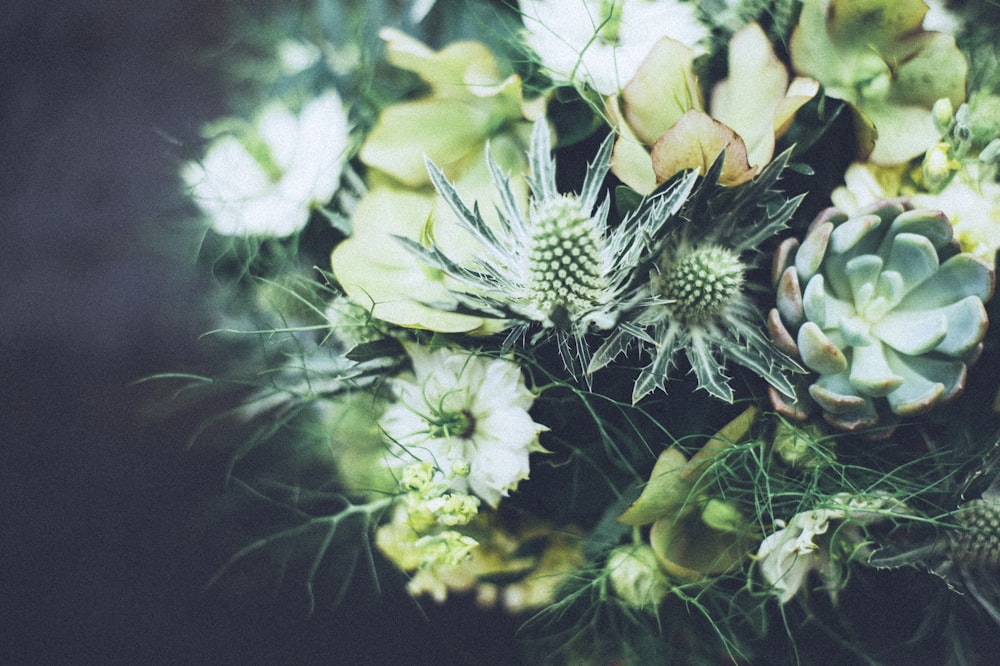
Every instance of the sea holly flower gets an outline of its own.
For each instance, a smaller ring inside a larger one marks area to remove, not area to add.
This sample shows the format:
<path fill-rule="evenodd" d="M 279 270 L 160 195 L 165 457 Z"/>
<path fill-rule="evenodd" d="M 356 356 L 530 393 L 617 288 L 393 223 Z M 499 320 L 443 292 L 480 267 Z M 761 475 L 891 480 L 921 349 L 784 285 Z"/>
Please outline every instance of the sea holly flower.
<path fill-rule="evenodd" d="M 882 424 L 891 427 L 899 417 L 915 415 L 957 395 L 964 389 L 967 367 L 978 355 L 988 323 L 983 303 L 992 296 L 994 277 L 989 265 L 970 254 L 958 252 L 949 220 L 939 211 L 916 209 L 905 200 L 881 201 L 851 217 L 837 208 L 827 209 L 815 219 L 802 243 L 788 238 L 775 253 L 774 276 L 777 288 L 777 305 L 769 317 L 773 339 L 814 373 L 807 390 L 791 405 L 771 393 L 776 408 L 787 415 L 803 419 L 813 403 L 819 405 L 829 423 L 845 430 L 860 431 Z"/>
<path fill-rule="evenodd" d="M 449 293 L 450 280 L 444 273 L 428 268 L 392 238 L 397 235 L 416 240 L 432 237 L 460 260 L 473 255 L 476 245 L 459 229 L 448 206 L 436 195 L 424 164 L 427 156 L 441 166 L 463 194 L 499 205 L 483 156 L 488 142 L 494 159 L 504 168 L 520 174 L 528 170 L 524 152 L 530 130 L 530 119 L 541 115 L 546 100 L 524 101 L 520 77 L 503 75 L 498 62 L 483 44 L 470 41 L 454 42 L 437 52 L 396 30 L 386 29 L 381 34 L 386 41 L 388 62 L 418 75 L 428 86 L 428 95 L 386 106 L 360 149 L 359 158 L 369 169 L 367 176 L 368 193 L 360 200 L 351 217 L 352 235 L 333 250 L 331 263 L 338 282 L 354 302 L 368 306 L 374 317 L 402 326 L 445 332 L 488 332 L 493 324 L 480 317 L 454 312 L 455 300 Z M 520 201 L 527 199 L 527 186 L 514 182 L 511 196 Z M 432 308 L 427 301 L 446 305 Z M 488 220 L 493 207 L 486 206 Z"/>
<path fill-rule="evenodd" d="M 462 284 L 463 290 L 454 294 L 470 310 L 508 319 L 515 327 L 510 339 L 521 336 L 532 325 L 541 325 L 540 335 L 554 334 L 567 368 L 575 372 L 586 368 L 590 355 L 584 337 L 589 331 L 611 329 L 635 277 L 635 271 L 643 257 L 646 239 L 657 236 L 659 225 L 677 209 L 696 180 L 689 176 L 656 200 L 649 210 L 657 212 L 627 218 L 612 231 L 608 226 L 609 201 L 597 202 L 608 167 L 613 139 L 609 136 L 588 168 L 580 193 L 564 195 L 557 191 L 549 128 L 543 120 L 534 125 L 529 159 L 531 197 L 527 214 L 517 205 L 510 179 L 492 158 L 488 164 L 503 205 L 495 231 L 484 222 L 478 205 L 469 208 L 434 163 L 427 164 L 436 187 L 466 230 L 480 242 L 480 257 L 463 265 L 435 244 L 429 248 L 407 239 L 400 239 L 413 253 Z"/>
<path fill-rule="evenodd" d="M 803 197 L 787 199 L 773 187 L 788 157 L 787 152 L 775 160 L 754 180 L 739 187 L 719 187 L 718 180 L 724 167 L 721 155 L 676 213 L 653 210 L 648 215 L 661 223 L 663 231 L 652 249 L 648 280 L 639 285 L 626 301 L 634 304 L 594 354 L 588 371 L 594 372 L 609 363 L 637 342 L 651 359 L 641 371 L 632 390 L 633 403 L 658 388 L 664 389 L 677 355 L 683 351 L 702 389 L 720 399 L 731 403 L 735 397 L 726 372 L 726 362 L 740 364 L 792 396 L 794 388 L 785 374 L 797 371 L 799 367 L 766 338 L 764 320 L 751 296 L 752 284 L 744 277 L 755 261 L 758 245 L 782 229 Z"/>
<path fill-rule="evenodd" d="M 421 461 L 433 464 L 446 475 L 449 488 L 460 493 L 473 493 L 493 507 L 529 475 L 529 455 L 534 452 L 544 452 L 538 441 L 539 434 L 548 428 L 533 421 L 528 412 L 535 397 L 525 385 L 518 366 L 510 361 L 443 349 L 432 351 L 408 342 L 406 348 L 412 362 L 412 373 L 395 378 L 391 383 L 398 401 L 386 410 L 378 423 L 390 444 L 390 465 L 405 465 Z"/>
<path fill-rule="evenodd" d="M 945 522 L 936 523 L 936 529 L 929 533 L 917 529 L 898 532 L 891 541 L 887 540 L 868 559 L 868 563 L 877 569 L 896 568 L 907 565 L 921 565 L 935 575 L 947 581 L 949 588 L 978 603 L 981 608 L 996 624 L 1000 626 L 1000 589 L 995 572 L 1000 564 L 1000 477 L 995 470 L 995 453 L 992 461 L 988 458 L 982 465 L 969 473 L 962 487 L 956 489 L 954 501 L 960 502 Z M 993 474 L 990 484 L 976 498 L 968 499 L 977 479 L 988 472 Z M 921 524 L 915 521 L 913 527 Z"/>
<path fill-rule="evenodd" d="M 338 95 L 332 90 L 306 102 L 297 113 L 282 102 L 273 102 L 264 107 L 252 124 L 233 120 L 216 124 L 229 130 L 212 141 L 202 161 L 187 163 L 180 172 L 195 201 L 211 221 L 213 229 L 220 234 L 285 237 L 300 231 L 308 221 L 312 210 L 329 202 L 338 188 L 342 171 L 349 149 L 349 124 L 344 107 Z"/>
<path fill-rule="evenodd" d="M 696 4 L 674 0 L 532 0 L 520 0 L 525 40 L 538 56 L 546 72 L 557 85 L 586 86 L 603 96 L 617 93 L 633 77 L 641 62 L 660 38 L 668 37 L 700 52 L 709 35 L 709 29 L 698 20 Z"/>
<path fill-rule="evenodd" d="M 855 126 L 860 156 L 880 165 L 901 164 L 923 153 L 937 141 L 939 134 L 933 122 L 932 107 L 938 99 L 947 98 L 956 106 L 965 100 L 967 64 L 952 35 L 925 30 L 921 27 L 928 9 L 923 0 L 804 0 L 798 24 L 791 37 L 790 52 L 794 71 L 818 79 L 828 96 L 845 101 L 855 111 Z"/>

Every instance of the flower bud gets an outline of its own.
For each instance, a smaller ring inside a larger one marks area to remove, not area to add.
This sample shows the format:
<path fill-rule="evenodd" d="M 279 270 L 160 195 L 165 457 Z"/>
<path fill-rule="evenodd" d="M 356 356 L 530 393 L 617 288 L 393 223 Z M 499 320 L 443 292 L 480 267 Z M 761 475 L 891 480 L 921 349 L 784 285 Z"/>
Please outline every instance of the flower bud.
<path fill-rule="evenodd" d="M 946 134 L 950 130 L 952 122 L 954 118 L 954 108 L 949 98 L 941 98 L 936 101 L 932 108 L 932 115 L 935 126 L 942 135 Z"/>
<path fill-rule="evenodd" d="M 637 608 L 645 608 L 651 611 L 664 599 L 669 589 L 669 582 L 662 570 L 652 547 L 647 544 L 619 546 L 610 553 L 606 565 L 612 590 L 622 600 Z"/>
<path fill-rule="evenodd" d="M 400 486 L 407 491 L 419 494 L 429 494 L 427 491 L 432 488 L 436 470 L 430 462 L 420 461 L 406 466 L 402 471 L 400 482 Z"/>
<path fill-rule="evenodd" d="M 995 138 L 986 145 L 979 154 L 979 160 L 986 164 L 996 164 L 1000 163 L 1000 138 Z"/>
<path fill-rule="evenodd" d="M 950 146 L 946 143 L 938 143 L 926 152 L 922 165 L 922 173 L 927 187 L 931 190 L 936 190 L 944 186 L 950 179 L 955 170 L 961 165 L 949 157 Z"/>
<path fill-rule="evenodd" d="M 815 426 L 792 426 L 783 422 L 778 423 L 773 440 L 773 450 L 784 463 L 794 468 L 813 468 L 821 465 L 821 460 L 816 454 L 815 446 L 821 433 Z"/>
<path fill-rule="evenodd" d="M 704 523 L 715 530 L 731 533 L 738 533 L 744 531 L 746 524 L 746 520 L 735 505 L 731 502 L 713 498 L 708 501 L 702 510 L 701 518 Z"/>

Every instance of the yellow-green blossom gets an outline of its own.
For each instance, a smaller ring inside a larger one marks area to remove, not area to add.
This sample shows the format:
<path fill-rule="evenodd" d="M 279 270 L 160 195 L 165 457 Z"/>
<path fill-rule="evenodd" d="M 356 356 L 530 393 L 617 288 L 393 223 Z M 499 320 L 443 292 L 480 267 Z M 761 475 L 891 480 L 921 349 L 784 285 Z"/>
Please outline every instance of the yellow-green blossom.
<path fill-rule="evenodd" d="M 705 172 L 721 151 L 727 151 L 720 183 L 732 186 L 745 182 L 772 160 L 776 139 L 787 131 L 798 109 L 817 93 L 818 83 L 802 76 L 791 80 L 759 24 L 751 23 L 733 35 L 729 45 L 729 77 L 717 84 L 711 95 L 709 111 L 704 107 L 693 71 L 694 52 L 677 42 L 665 38 L 656 44 L 622 92 L 620 99 L 610 98 L 608 112 L 621 135 L 615 147 L 612 172 L 639 193 L 648 193 L 682 169 L 695 168 Z"/>
<path fill-rule="evenodd" d="M 482 43 L 468 41 L 456 42 L 437 52 L 398 31 L 386 29 L 381 33 L 387 44 L 387 61 L 417 74 L 429 87 L 428 95 L 385 107 L 360 150 L 359 157 L 368 168 L 368 191 L 351 215 L 352 236 L 333 250 L 333 273 L 352 300 L 371 309 L 375 317 L 398 325 L 447 332 L 466 332 L 490 327 L 483 318 L 448 312 L 456 304 L 446 288 L 450 283 L 444 273 L 426 268 L 399 244 L 394 235 L 420 241 L 431 237 L 460 260 L 472 256 L 476 244 L 455 224 L 452 212 L 438 199 L 425 168 L 425 157 L 440 165 L 462 194 L 481 201 L 488 218 L 496 200 L 485 162 L 485 149 L 488 141 L 491 155 L 504 169 L 520 174 L 528 171 L 524 153 L 531 127 L 529 119 L 541 114 L 545 100 L 525 103 L 519 77 L 503 76 L 495 59 Z M 527 186 L 519 181 L 514 192 L 520 201 L 527 200 Z M 442 303 L 441 309 L 427 303 Z"/>
<path fill-rule="evenodd" d="M 932 146 L 939 138 L 931 110 L 937 99 L 948 98 L 956 106 L 965 100 L 967 64 L 952 35 L 924 30 L 921 26 L 929 7 L 921 0 L 805 0 L 790 43 L 792 63 L 796 72 L 818 79 L 828 96 L 845 101 L 855 111 L 855 126 L 860 156 L 880 165 L 900 164 L 918 156 Z"/>

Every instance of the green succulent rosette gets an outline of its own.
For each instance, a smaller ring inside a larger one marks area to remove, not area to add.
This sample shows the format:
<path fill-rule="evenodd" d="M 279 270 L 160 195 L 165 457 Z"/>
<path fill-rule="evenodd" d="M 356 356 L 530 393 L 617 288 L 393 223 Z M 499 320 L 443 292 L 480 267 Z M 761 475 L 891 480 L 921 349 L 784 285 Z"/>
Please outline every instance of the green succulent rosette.
<path fill-rule="evenodd" d="M 777 411 L 804 420 L 818 406 L 827 422 L 846 431 L 888 435 L 900 418 L 920 414 L 956 396 L 964 389 L 967 368 L 979 354 L 988 321 L 983 303 L 992 296 L 995 276 L 990 265 L 969 253 L 961 252 L 947 216 L 937 210 L 915 209 L 907 199 L 881 200 L 851 216 L 836 208 L 827 208 L 814 220 L 802 242 L 789 238 L 776 250 L 773 275 L 777 304 L 768 316 L 773 342 L 813 372 L 794 401 L 788 403 L 775 390 L 770 393 Z"/>

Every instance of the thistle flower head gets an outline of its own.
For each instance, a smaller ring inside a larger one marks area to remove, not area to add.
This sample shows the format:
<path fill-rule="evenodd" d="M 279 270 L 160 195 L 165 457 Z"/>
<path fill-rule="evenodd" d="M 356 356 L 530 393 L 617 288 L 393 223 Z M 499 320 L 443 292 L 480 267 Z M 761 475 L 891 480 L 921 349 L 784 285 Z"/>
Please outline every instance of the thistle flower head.
<path fill-rule="evenodd" d="M 577 197 L 563 196 L 543 202 L 532 210 L 529 247 L 527 252 L 525 290 L 523 297 L 525 304 L 540 313 L 552 313 L 562 309 L 572 316 L 585 312 L 601 301 L 607 290 L 607 280 L 602 270 L 602 258 L 604 242 L 589 214 L 582 209 Z"/>
<path fill-rule="evenodd" d="M 968 502 L 960 508 L 955 517 L 959 525 L 950 533 L 953 557 L 960 557 L 964 563 L 984 565 L 994 567 L 1000 566 L 1000 502 L 995 499 L 976 499 Z"/>
<path fill-rule="evenodd" d="M 766 339 L 763 317 L 751 299 L 745 274 L 752 267 L 756 246 L 783 228 L 802 198 L 787 199 L 772 187 L 788 159 L 787 153 L 774 160 L 756 179 L 739 187 L 723 187 L 718 184 L 724 157 L 719 157 L 686 199 L 668 207 L 654 200 L 646 214 L 648 228 L 665 231 L 651 235 L 649 277 L 628 295 L 629 312 L 622 317 L 622 322 L 595 353 L 589 369 L 592 373 L 605 365 L 636 342 L 647 351 L 651 361 L 641 371 L 633 390 L 633 402 L 664 385 L 677 355 L 683 350 L 701 388 L 729 403 L 735 398 L 726 373 L 726 362 L 734 362 L 771 381 L 776 381 L 789 395 L 793 389 L 785 374 L 798 369 L 796 364 Z"/>
<path fill-rule="evenodd" d="M 745 267 L 737 254 L 722 246 L 706 245 L 676 258 L 666 253 L 661 257 L 658 273 L 651 276 L 651 287 L 668 302 L 667 307 L 675 319 L 690 323 L 705 321 L 720 314 L 739 294 L 743 286 Z"/>
<path fill-rule="evenodd" d="M 469 266 L 452 261 L 436 244 L 428 247 L 407 239 L 399 240 L 431 266 L 445 272 L 463 284 L 464 291 L 454 294 L 464 308 L 488 316 L 506 318 L 513 329 L 509 341 L 523 334 L 534 325 L 540 329 L 534 340 L 551 335 L 557 342 L 566 367 L 575 374 L 586 368 L 590 356 L 584 338 L 591 330 L 610 330 L 619 319 L 621 306 L 648 259 L 646 248 L 648 240 L 656 235 L 664 217 L 649 216 L 648 211 L 675 211 L 694 186 L 695 176 L 682 179 L 655 199 L 657 203 L 624 220 L 610 231 L 607 222 L 610 205 L 607 199 L 598 205 L 599 190 L 608 172 L 613 140 L 611 135 L 603 142 L 594 161 L 590 163 L 579 194 L 562 194 L 557 190 L 549 129 L 543 120 L 534 125 L 529 156 L 531 198 L 527 215 L 516 205 L 509 178 L 490 158 L 488 164 L 502 203 L 497 228 L 487 225 L 476 206 L 469 208 L 434 163 L 427 162 L 432 182 L 459 220 L 461 226 L 479 242 L 483 250 Z"/>

